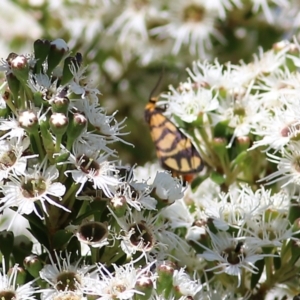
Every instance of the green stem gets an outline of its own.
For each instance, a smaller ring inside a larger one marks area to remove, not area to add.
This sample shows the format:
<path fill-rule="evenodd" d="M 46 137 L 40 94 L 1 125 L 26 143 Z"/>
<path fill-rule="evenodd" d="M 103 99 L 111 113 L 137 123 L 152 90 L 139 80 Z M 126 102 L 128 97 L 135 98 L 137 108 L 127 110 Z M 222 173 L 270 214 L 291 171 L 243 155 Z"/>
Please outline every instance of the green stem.
<path fill-rule="evenodd" d="M 62 200 L 62 203 L 66 205 L 70 208 L 73 204 L 75 201 L 75 197 L 69 197 L 72 195 L 76 193 L 79 188 L 79 184 L 76 184 L 74 181 L 71 186 L 68 190 L 66 194 L 64 196 Z"/>
<path fill-rule="evenodd" d="M 100 249 L 96 248 L 90 246 L 91 256 L 92 263 L 94 263 L 94 264 L 98 262 L 99 262 L 99 250 Z"/>
<path fill-rule="evenodd" d="M 273 257 L 265 257 L 265 262 L 266 278 L 266 285 L 270 286 L 272 285 L 273 275 L 272 270 L 273 272 Z"/>
<path fill-rule="evenodd" d="M 61 149 L 60 149 L 62 138 L 63 135 L 56 135 L 56 139 L 55 152 L 58 153 L 59 153 Z"/>
<path fill-rule="evenodd" d="M 38 150 L 39 156 L 39 160 L 42 161 L 44 160 L 45 156 L 44 150 L 42 145 L 40 137 L 38 132 L 34 132 L 33 134 L 32 132 L 32 135 L 34 139 Z"/>

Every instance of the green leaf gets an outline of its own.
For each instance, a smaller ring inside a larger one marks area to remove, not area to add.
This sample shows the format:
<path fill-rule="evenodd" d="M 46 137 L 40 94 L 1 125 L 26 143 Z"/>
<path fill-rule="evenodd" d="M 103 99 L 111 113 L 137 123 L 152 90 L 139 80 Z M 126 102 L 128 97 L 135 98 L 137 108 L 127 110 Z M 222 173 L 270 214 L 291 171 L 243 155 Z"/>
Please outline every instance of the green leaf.
<path fill-rule="evenodd" d="M 220 185 L 224 183 L 225 182 L 225 178 L 224 175 L 214 171 L 214 173 L 213 171 L 210 175 L 211 180 L 215 182 L 215 183 Z"/>
<path fill-rule="evenodd" d="M 54 235 L 52 240 L 54 249 L 58 250 L 62 250 L 66 248 L 67 245 L 71 239 L 73 235 L 73 233 L 65 230 L 58 230 Z"/>

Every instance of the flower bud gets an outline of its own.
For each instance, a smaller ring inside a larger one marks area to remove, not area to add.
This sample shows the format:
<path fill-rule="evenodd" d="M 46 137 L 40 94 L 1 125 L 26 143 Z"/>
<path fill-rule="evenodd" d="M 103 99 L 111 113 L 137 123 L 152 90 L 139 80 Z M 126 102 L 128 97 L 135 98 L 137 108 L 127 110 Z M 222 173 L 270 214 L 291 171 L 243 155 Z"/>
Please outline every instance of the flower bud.
<path fill-rule="evenodd" d="M 85 116 L 81 114 L 77 113 L 74 113 L 73 117 L 70 122 L 69 120 L 69 125 L 67 129 L 67 149 L 71 149 L 73 144 L 75 140 L 83 131 L 86 127 L 87 123 L 87 120 Z"/>
<path fill-rule="evenodd" d="M 40 73 L 41 71 L 41 67 L 43 63 L 47 57 L 49 53 L 50 49 L 50 41 L 48 40 L 41 40 L 39 39 L 34 42 L 34 54 L 36 61 L 35 71 L 36 73 Z"/>
<path fill-rule="evenodd" d="M 2 98 L 4 101 L 5 102 L 0 101 L 1 105 L 0 103 L 0 118 L 5 117 L 6 117 L 8 112 L 8 108 L 10 105 L 13 106 L 11 102 L 11 97 L 10 93 L 6 91 L 6 92 L 3 93 Z"/>
<path fill-rule="evenodd" d="M 15 272 L 16 274 L 16 280 L 15 284 L 20 286 L 26 283 L 26 277 L 27 275 L 24 269 L 20 267 L 15 266 L 14 268 L 10 268 L 8 271 L 7 275 L 11 277 Z M 1 299 L 3 299 L 2 297 Z M 6 299 L 5 297 L 4 299 Z"/>
<path fill-rule="evenodd" d="M 145 274 L 142 278 L 138 279 L 136 283 L 135 289 L 143 293 L 142 295 L 140 294 L 138 295 L 138 299 L 145 300 L 150 299 L 152 294 L 154 285 L 153 286 L 153 281 L 149 275 Z"/>
<path fill-rule="evenodd" d="M 66 96 L 63 97 L 57 96 L 53 99 L 52 104 L 52 111 L 56 113 L 61 113 L 67 115 L 69 105 L 70 101 L 68 97 Z"/>
<path fill-rule="evenodd" d="M 19 114 L 18 121 L 21 127 L 25 129 L 26 131 L 30 133 L 37 132 L 39 127 L 38 120 L 37 116 L 35 112 L 31 110 L 26 110 L 28 111 L 24 111 Z"/>
<path fill-rule="evenodd" d="M 1 231 L 0 232 L 0 251 L 4 256 L 5 257 L 10 257 L 8 256 L 12 253 L 14 240 L 14 235 L 12 231 L 8 231 L 5 230 Z"/>
<path fill-rule="evenodd" d="M 11 52 L 8 56 L 6 60 L 7 61 L 9 66 L 11 66 L 12 60 L 14 59 L 19 55 L 13 52 Z"/>
<path fill-rule="evenodd" d="M 113 211 L 116 215 L 118 217 L 122 217 L 126 213 L 128 206 L 127 208 L 127 203 L 126 199 L 123 195 L 119 195 L 117 194 L 110 200 L 109 205 Z"/>
<path fill-rule="evenodd" d="M 247 151 L 250 145 L 250 138 L 247 136 L 243 136 L 241 137 L 237 137 L 236 140 L 236 144 L 237 154 L 241 153 L 242 152 Z"/>
<path fill-rule="evenodd" d="M 68 126 L 68 121 L 69 123 L 67 116 L 61 113 L 53 113 L 50 117 L 49 121 L 50 127 L 54 135 L 58 136 L 62 136 L 66 131 Z"/>
<path fill-rule="evenodd" d="M 226 156 L 228 156 L 227 141 L 225 138 L 221 137 L 215 137 L 212 141 L 212 147 L 214 151 L 217 155 L 221 161 L 225 161 Z"/>
<path fill-rule="evenodd" d="M 66 152 L 61 154 L 60 155 L 55 157 L 55 161 L 57 164 L 63 162 L 67 161 L 68 157 L 70 156 L 70 152 Z"/>
<path fill-rule="evenodd" d="M 65 41 L 61 39 L 56 39 L 50 43 L 50 47 L 49 54 L 47 59 L 48 63 L 48 67 L 47 74 L 50 76 L 55 67 L 59 64 L 65 55 L 69 50 L 69 49 Z"/>
<path fill-rule="evenodd" d="M 25 268 L 30 274 L 31 275 L 35 278 L 39 277 L 39 272 L 43 267 L 42 263 L 36 255 L 31 255 L 24 258 L 23 264 Z"/>
<path fill-rule="evenodd" d="M 170 261 L 166 261 L 157 266 L 157 276 L 158 274 L 157 283 L 157 290 L 158 294 L 164 293 L 165 295 L 169 294 L 173 287 L 173 276 L 175 269 L 175 264 Z"/>
<path fill-rule="evenodd" d="M 27 83 L 29 72 L 29 68 L 27 59 L 24 55 L 20 55 L 16 57 L 11 61 L 11 68 L 12 72 L 20 82 L 26 85 L 27 85 Z"/>

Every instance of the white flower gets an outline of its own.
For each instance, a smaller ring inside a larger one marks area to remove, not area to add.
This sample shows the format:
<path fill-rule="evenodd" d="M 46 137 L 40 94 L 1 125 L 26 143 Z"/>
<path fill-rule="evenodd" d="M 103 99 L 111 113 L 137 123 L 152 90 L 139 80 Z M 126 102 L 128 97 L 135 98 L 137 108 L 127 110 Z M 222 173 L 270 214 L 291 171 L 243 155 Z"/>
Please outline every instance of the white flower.
<path fill-rule="evenodd" d="M 23 152 L 28 148 L 30 143 L 28 137 L 18 143 L 16 138 L 13 138 L 9 140 L 0 140 L 0 181 L 6 178 L 10 175 L 16 177 L 20 175 L 25 175 L 26 168 L 28 159 L 37 156 L 33 155 L 23 156 Z"/>
<path fill-rule="evenodd" d="M 266 18 L 267 22 L 272 23 L 274 23 L 275 20 L 273 14 L 274 16 L 274 13 L 268 0 L 252 0 L 252 6 L 253 4 L 252 11 L 253 13 L 257 14 L 260 10 L 261 9 Z M 273 2 L 278 6 L 283 8 L 287 6 L 289 2 L 286 0 L 273 0 L 270 2 Z"/>
<path fill-rule="evenodd" d="M 110 227 L 107 226 L 107 223 L 96 222 L 92 221 L 84 220 L 81 224 L 77 226 L 75 225 L 70 225 L 65 228 L 67 230 L 72 231 L 77 238 L 80 243 L 88 245 L 92 247 L 100 249 L 101 248 L 109 244 L 108 239 L 109 231 Z"/>
<path fill-rule="evenodd" d="M 201 87 L 194 88 L 191 82 L 189 82 L 180 85 L 178 91 L 171 86 L 170 88 L 171 92 L 168 94 L 161 95 L 168 100 L 159 102 L 163 104 L 167 102 L 168 108 L 167 113 L 175 115 L 184 121 L 189 123 L 195 121 L 201 115 L 205 113 L 209 113 L 215 110 L 219 107 L 219 103 L 217 97 L 218 93 L 213 94 L 213 90 L 206 89 Z"/>
<path fill-rule="evenodd" d="M 247 239 L 240 237 L 233 238 L 229 233 L 225 232 L 219 232 L 216 234 L 211 233 L 213 232 L 208 231 L 209 236 L 211 239 L 211 249 L 201 244 L 199 245 L 206 250 L 201 254 L 198 255 L 208 261 L 216 261 L 216 266 L 209 269 L 210 270 L 216 270 L 216 274 L 224 273 L 238 277 L 238 286 L 240 286 L 243 269 L 254 273 L 258 273 L 258 268 L 254 265 L 257 260 L 263 259 L 266 255 L 258 253 L 257 247 L 249 246 L 247 243 Z"/>
<path fill-rule="evenodd" d="M 184 195 L 183 190 L 184 192 L 184 189 L 181 182 L 180 182 L 178 178 L 176 178 L 172 177 L 170 173 L 165 171 L 166 172 L 157 172 L 156 176 L 152 185 L 153 189 L 154 189 L 156 194 L 160 199 L 169 204 L 173 203 L 176 200 L 181 199 Z"/>
<path fill-rule="evenodd" d="M 132 178 L 120 183 L 114 196 L 111 201 L 116 201 L 120 198 L 124 199 L 129 205 L 139 211 L 144 208 L 150 210 L 156 210 L 157 200 L 149 195 L 153 189 L 147 183 L 143 182 L 138 182 Z"/>
<path fill-rule="evenodd" d="M 238 96 L 230 96 L 225 100 L 219 102 L 224 106 L 220 109 L 222 115 L 221 118 L 228 121 L 228 126 L 232 128 L 234 132 L 230 141 L 227 147 L 231 147 L 236 137 L 242 137 L 247 136 L 250 132 L 254 123 L 255 124 L 266 116 L 262 113 L 258 113 L 260 107 L 260 103 L 255 95 L 251 95 L 251 84 L 245 94 L 243 93 Z"/>
<path fill-rule="evenodd" d="M 161 214 L 157 213 L 152 214 L 136 211 L 127 211 L 125 217 L 117 217 L 110 208 L 111 213 L 115 218 L 121 228 L 123 233 L 117 238 L 121 240 L 121 248 L 129 257 L 137 252 L 143 252 L 151 262 L 155 256 L 158 259 L 165 260 L 171 252 L 179 247 L 184 252 L 188 247 L 187 243 L 170 228 L 168 220 L 163 218 Z"/>
<path fill-rule="evenodd" d="M 6 274 L 4 257 L 2 257 L 2 272 L 0 272 L 0 291 L 1 299 L 27 300 L 36 300 L 36 297 L 32 295 L 38 292 L 38 290 L 33 289 L 33 281 L 30 281 L 23 285 L 21 285 L 17 284 L 18 269 L 18 265 L 14 265 L 12 269 L 10 271 L 10 275 Z"/>
<path fill-rule="evenodd" d="M 33 212 L 41 218 L 43 218 L 40 214 L 39 210 L 36 206 L 34 202 L 39 201 L 44 212 L 47 216 L 47 207 L 45 202 L 63 209 L 69 212 L 69 210 L 60 205 L 57 200 L 54 200 L 53 197 L 59 198 L 65 194 L 66 189 L 64 185 L 54 181 L 59 177 L 59 173 L 55 166 L 49 166 L 47 169 L 45 164 L 43 164 L 39 167 L 37 167 L 24 176 L 20 176 L 17 178 L 10 178 L 11 180 L 1 187 L 2 192 L 4 196 L 0 201 L 1 211 L 8 207 L 17 207 L 17 212 L 21 214 L 29 214 Z M 13 220 L 11 222 L 12 225 Z"/>
<path fill-rule="evenodd" d="M 80 193 L 86 182 L 93 182 L 93 189 L 101 189 L 107 197 L 113 197 L 113 192 L 119 181 L 115 176 L 117 172 L 115 166 L 111 163 L 107 161 L 108 155 L 101 155 L 99 152 L 89 148 L 88 146 L 78 143 L 73 146 L 74 156 L 72 153 L 68 159 L 68 163 L 70 163 L 77 169 L 73 170 L 68 170 L 64 173 L 71 173 L 73 180 L 80 185 L 77 191 L 76 196 Z"/>
<path fill-rule="evenodd" d="M 280 51 L 273 49 L 270 50 L 266 52 L 265 53 L 262 47 L 261 47 L 257 50 L 259 51 L 257 55 L 254 55 L 254 59 L 250 64 L 246 64 L 242 63 L 241 69 L 246 72 L 248 71 L 249 72 L 253 74 L 253 79 L 257 78 L 260 75 L 271 73 L 278 69 L 285 64 L 286 58 L 286 54 L 290 47 L 290 43 L 288 43 L 284 45 Z"/>
<path fill-rule="evenodd" d="M 120 235 L 119 239 L 121 239 L 121 247 L 124 252 L 129 256 L 138 252 L 156 252 L 159 245 L 157 241 L 157 235 L 159 230 L 163 230 L 165 228 L 164 224 L 158 223 L 159 216 L 157 213 L 155 216 L 149 215 L 144 217 L 141 211 L 126 212 L 125 216 L 121 217 L 117 217 L 109 207 L 112 214 L 118 223 L 122 230 L 124 234 Z"/>
<path fill-rule="evenodd" d="M 58 94 L 61 89 L 61 87 L 58 91 L 57 87 L 57 83 L 58 79 L 51 81 L 51 77 L 50 77 L 46 74 L 41 73 L 37 74 L 29 73 L 29 76 L 28 85 L 32 91 L 34 93 L 38 92 L 42 93 L 43 99 L 45 100 L 49 100 L 54 96 Z"/>
<path fill-rule="evenodd" d="M 143 166 L 138 166 L 133 169 L 134 178 L 137 180 L 141 181 L 142 180 L 146 180 L 148 184 L 152 184 L 156 175 L 156 174 L 158 171 L 160 172 L 164 171 L 161 166 L 158 162 L 154 163 L 147 163 Z"/>
<path fill-rule="evenodd" d="M 237 86 L 241 85 L 239 84 L 234 79 L 233 73 L 237 71 L 237 66 L 234 66 L 228 63 L 225 70 L 224 65 L 220 64 L 216 58 L 213 63 L 206 60 L 204 61 L 194 61 L 192 65 L 192 70 L 189 68 L 187 68 L 187 72 L 196 85 L 212 88 L 221 89 L 232 89 Z"/>
<path fill-rule="evenodd" d="M 83 131 L 80 135 L 76 140 L 73 147 L 77 148 L 76 144 L 81 144 L 85 145 L 91 150 L 96 152 L 98 151 L 102 151 L 106 152 L 109 156 L 117 156 L 114 150 L 110 149 L 107 145 L 108 143 L 106 139 L 98 134 L 84 130 Z"/>
<path fill-rule="evenodd" d="M 77 95 L 81 95 L 81 101 L 85 102 L 85 101 L 89 102 L 86 104 L 89 104 L 93 106 L 97 105 L 99 100 L 97 96 L 101 93 L 98 89 L 90 87 L 90 83 L 86 81 L 86 76 L 84 75 L 86 71 L 87 67 L 79 67 L 78 69 L 73 65 L 75 64 L 71 64 L 70 69 L 71 72 L 73 76 L 73 78 L 69 85 L 70 91 L 71 91 Z M 71 100 L 74 101 L 76 100 Z"/>
<path fill-rule="evenodd" d="M 201 283 L 196 281 L 197 280 L 191 280 L 190 276 L 185 272 L 184 268 L 180 268 L 179 270 L 175 270 L 173 274 L 173 286 L 177 292 L 178 292 L 182 295 L 194 298 L 197 293 L 202 289 L 202 287 Z"/>
<path fill-rule="evenodd" d="M 184 227 L 188 228 L 191 226 L 194 221 L 194 219 L 190 213 L 186 204 L 183 199 L 178 199 L 180 200 L 175 201 L 172 205 L 168 206 L 162 210 L 162 214 L 168 221 L 169 219 L 169 223 L 172 228 Z"/>
<path fill-rule="evenodd" d="M 84 299 L 83 296 L 84 294 L 88 294 L 91 289 L 92 282 L 91 280 L 96 277 L 91 273 L 93 266 L 84 265 L 80 267 L 80 260 L 75 263 L 77 264 L 71 264 L 71 253 L 66 253 L 66 257 L 64 258 L 56 252 L 54 252 L 55 256 L 55 263 L 50 253 L 48 252 L 51 264 L 46 264 L 40 272 L 40 277 L 50 285 L 50 288 L 42 290 L 41 299 L 45 300 L 60 299 L 64 299 L 69 297 L 73 299 Z"/>
<path fill-rule="evenodd" d="M 280 181 L 282 182 L 281 189 L 289 185 L 294 185 L 300 186 L 300 142 L 291 142 L 281 151 L 282 157 L 277 156 L 269 153 L 267 153 L 268 159 L 271 162 L 277 164 L 277 171 L 274 172 L 258 181 L 267 181 L 267 184 L 272 184 Z"/>
<path fill-rule="evenodd" d="M 257 96 L 260 101 L 261 105 L 261 110 L 272 110 L 276 107 L 280 109 L 285 103 L 288 105 L 295 105 L 295 102 L 298 102 L 298 91 L 300 87 L 300 74 L 298 73 L 290 72 L 286 67 L 284 70 L 278 69 L 268 75 L 260 76 L 260 80 L 253 85 L 253 89 L 259 91 Z"/>
<path fill-rule="evenodd" d="M 143 279 L 149 271 L 152 264 L 148 264 L 148 266 L 143 269 L 134 267 L 134 261 L 129 262 L 129 263 L 118 266 L 116 264 L 112 264 L 114 270 L 112 273 L 108 270 L 104 264 L 99 263 L 97 266 L 97 272 L 99 273 L 101 280 L 95 280 L 92 291 L 98 298 L 95 299 L 107 300 L 122 299 L 122 300 L 129 299 L 133 299 L 134 295 L 138 294 L 142 295 L 143 293 L 135 288 L 138 281 Z"/>
<path fill-rule="evenodd" d="M 256 217 L 257 218 L 248 219 L 245 225 L 245 231 L 249 237 L 247 237 L 248 243 L 255 247 L 281 247 L 283 243 L 292 238 L 294 234 L 300 233 L 298 232 L 293 232 L 293 229 L 289 221 L 286 217 L 286 212 L 282 213 L 276 212 L 272 214 L 272 212 L 269 208 L 260 218 Z"/>
<path fill-rule="evenodd" d="M 136 0 L 129 0 L 122 11 L 122 12 L 113 22 L 111 26 L 108 30 L 108 34 L 112 34 L 118 31 L 120 32 L 118 35 L 118 40 L 122 45 L 130 36 L 138 40 L 146 41 L 148 38 L 147 24 L 146 22 L 149 18 L 149 16 L 156 14 L 156 16 L 158 12 L 155 8 L 151 2 L 139 2 L 138 5 Z"/>
<path fill-rule="evenodd" d="M 0 119 L 0 131 L 8 131 L 0 137 L 0 140 L 2 140 L 6 138 L 17 138 L 19 142 L 20 142 L 22 138 L 26 136 L 25 130 L 21 127 L 19 122 L 13 117 L 12 119 Z"/>
<path fill-rule="evenodd" d="M 86 116 L 89 121 L 95 128 L 95 132 L 99 134 L 99 136 L 107 140 L 107 142 L 111 142 L 120 141 L 126 144 L 133 145 L 123 140 L 120 136 L 128 135 L 128 133 L 120 131 L 126 127 L 125 123 L 126 118 L 119 122 L 115 119 L 116 111 L 110 116 L 106 115 L 103 108 L 99 106 L 89 105 L 85 111 Z"/>
<path fill-rule="evenodd" d="M 207 1 L 187 0 L 189 1 L 173 2 L 170 8 L 169 24 L 157 27 L 151 30 L 151 34 L 156 34 L 163 39 L 169 37 L 175 39 L 175 43 L 173 49 L 173 54 L 178 54 L 183 44 L 184 45 L 188 45 L 189 50 L 192 55 L 199 55 L 200 57 L 204 57 L 208 54 L 208 50 L 212 49 L 211 36 L 224 43 L 224 39 L 222 35 L 215 27 L 215 22 L 218 16 L 218 12 L 207 7 Z"/>
<path fill-rule="evenodd" d="M 288 103 L 282 99 L 282 107 L 276 107 L 272 109 L 272 114 L 270 114 L 265 118 L 261 118 L 256 124 L 252 123 L 253 130 L 251 131 L 256 135 L 261 136 L 261 139 L 254 142 L 253 146 L 249 149 L 253 149 L 261 146 L 265 146 L 267 151 L 271 149 L 278 151 L 282 150 L 285 145 L 288 144 L 291 139 L 298 136 L 299 132 L 300 118 L 299 120 L 300 107 L 293 105 L 288 105 Z M 284 103 L 287 104 L 283 107 Z"/>

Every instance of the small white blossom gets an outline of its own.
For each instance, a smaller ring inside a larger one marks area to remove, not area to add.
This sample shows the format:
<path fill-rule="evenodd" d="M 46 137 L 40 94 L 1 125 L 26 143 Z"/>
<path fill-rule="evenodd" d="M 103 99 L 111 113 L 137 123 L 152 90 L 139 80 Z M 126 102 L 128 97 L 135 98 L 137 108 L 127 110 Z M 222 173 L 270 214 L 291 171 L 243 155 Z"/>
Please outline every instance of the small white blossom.
<path fill-rule="evenodd" d="M 133 299 L 135 294 L 142 295 L 143 293 L 137 290 L 136 287 L 137 282 L 147 275 L 145 274 L 149 272 L 152 264 L 148 264 L 148 266 L 143 269 L 134 267 L 134 261 L 118 266 L 116 264 L 112 264 L 114 271 L 112 274 L 106 267 L 106 266 L 100 263 L 97 266 L 97 271 L 99 274 L 101 279 L 95 280 L 92 291 L 97 296 L 99 300 L 129 299 Z"/>
<path fill-rule="evenodd" d="M 80 193 L 84 186 L 88 182 L 93 182 L 93 189 L 101 189 L 107 197 L 112 197 L 115 189 L 119 181 L 115 176 L 117 171 L 114 165 L 107 160 L 109 155 L 101 155 L 98 151 L 94 151 L 85 145 L 79 144 L 75 144 L 73 148 L 74 154 L 71 154 L 67 162 L 71 164 L 77 169 L 73 170 L 68 170 L 65 172 L 66 174 L 71 173 L 73 180 L 80 185 L 77 191 L 77 195 Z"/>
<path fill-rule="evenodd" d="M 160 199 L 170 204 L 177 200 L 182 198 L 184 194 L 184 192 L 183 194 L 184 189 L 181 182 L 180 182 L 178 178 L 173 178 L 169 172 L 157 172 L 156 176 L 152 185 L 153 189 L 155 189 L 155 192 Z"/>
<path fill-rule="evenodd" d="M 204 114 L 208 114 L 215 110 L 217 110 L 219 106 L 219 102 L 217 98 L 218 93 L 213 94 L 213 90 L 206 89 L 201 87 L 195 88 L 193 87 L 191 82 L 187 82 L 186 84 L 181 84 L 178 90 L 175 90 L 172 86 L 170 87 L 171 93 L 162 95 L 163 98 L 168 98 L 164 101 L 160 101 L 161 104 L 168 103 L 168 114 L 174 114 L 182 120 L 189 123 L 195 121 L 200 115 Z"/>
<path fill-rule="evenodd" d="M 1 299 L 27 300 L 34 300 L 38 299 L 33 295 L 39 291 L 33 287 L 33 281 L 30 281 L 23 285 L 21 285 L 17 284 L 18 269 L 18 265 L 14 265 L 10 271 L 10 274 L 6 274 L 5 263 L 4 257 L 2 257 L 2 269 L 0 272 L 0 291 Z"/>
<path fill-rule="evenodd" d="M 64 185 L 55 181 L 60 175 L 54 164 L 46 168 L 46 164 L 42 164 L 39 168 L 37 167 L 24 176 L 20 176 L 17 178 L 10 178 L 11 180 L 2 186 L 1 189 L 4 196 L 0 201 L 1 211 L 9 207 L 17 207 L 17 212 L 21 214 L 29 214 L 33 212 L 41 218 L 43 218 L 35 204 L 36 200 L 40 202 L 43 211 L 47 216 L 47 207 L 45 202 L 68 211 L 70 211 L 58 203 L 58 200 L 54 200 L 53 197 L 60 199 L 65 193 L 66 189 Z M 11 222 L 12 225 L 13 220 Z"/>
<path fill-rule="evenodd" d="M 151 30 L 151 34 L 158 34 L 159 37 L 163 39 L 167 37 L 174 38 L 175 42 L 172 52 L 177 55 L 183 45 L 187 45 L 191 54 L 194 55 L 198 54 L 202 58 L 209 55 L 209 51 L 212 47 L 211 37 L 215 37 L 220 43 L 225 41 L 221 33 L 216 29 L 215 24 L 218 16 L 218 12 L 206 6 L 207 1 L 187 0 L 189 1 L 178 2 L 174 2 L 170 8 L 169 16 L 168 17 L 169 23 L 165 25 L 156 27 Z"/>
<path fill-rule="evenodd" d="M 55 256 L 55 263 L 49 252 L 49 256 L 51 264 L 46 264 L 40 272 L 40 278 L 49 284 L 51 286 L 49 288 L 42 290 L 41 299 L 46 300 L 59 299 L 63 299 L 69 297 L 76 299 L 83 299 L 84 294 L 89 294 L 89 292 L 92 288 L 92 284 L 91 280 L 96 277 L 92 273 L 93 266 L 84 265 L 80 266 L 80 260 L 75 263 L 77 264 L 71 264 L 71 253 L 66 253 L 66 257 L 64 258 L 56 252 L 54 252 Z"/>
<path fill-rule="evenodd" d="M 0 140 L 0 181 L 4 179 L 8 178 L 9 175 L 16 177 L 20 175 L 25 175 L 25 171 L 27 166 L 27 159 L 37 156 L 33 155 L 24 156 L 23 153 L 29 146 L 29 140 L 30 139 L 26 138 L 18 143 L 16 138 L 13 138 L 9 140 Z"/>
<path fill-rule="evenodd" d="M 254 247 L 247 244 L 247 239 L 241 239 L 241 237 L 232 237 L 229 233 L 225 232 L 219 232 L 216 234 L 214 234 L 208 230 L 209 236 L 211 239 L 211 243 L 212 249 L 200 244 L 205 250 L 202 254 L 198 255 L 209 261 L 216 261 L 216 266 L 209 269 L 216 272 L 217 274 L 224 273 L 234 276 L 238 276 L 238 286 L 240 285 L 242 273 L 244 269 L 253 273 L 257 273 L 258 269 L 255 265 L 256 261 L 263 259 L 266 255 L 259 253 L 257 247 Z"/>
<path fill-rule="evenodd" d="M 300 186 L 300 142 L 291 142 L 281 151 L 282 157 L 281 157 L 267 152 L 268 160 L 276 164 L 277 164 L 277 171 L 276 171 L 261 179 L 260 181 L 267 181 L 267 184 L 272 184 L 276 182 L 282 182 L 281 189 L 289 185 L 295 185 Z"/>

